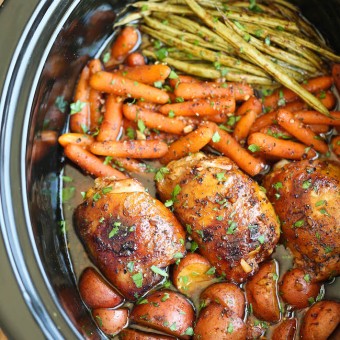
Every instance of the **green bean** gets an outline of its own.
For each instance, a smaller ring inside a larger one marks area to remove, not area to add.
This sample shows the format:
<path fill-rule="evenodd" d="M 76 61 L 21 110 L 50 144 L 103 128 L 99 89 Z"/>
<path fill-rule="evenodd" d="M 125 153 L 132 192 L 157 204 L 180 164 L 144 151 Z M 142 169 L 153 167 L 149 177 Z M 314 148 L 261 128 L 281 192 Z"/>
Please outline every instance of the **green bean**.
<path fill-rule="evenodd" d="M 133 13 L 129 13 L 129 14 L 125 16 L 114 24 L 113 27 L 114 28 L 121 26 L 126 25 L 132 22 L 139 20 L 143 18 L 143 15 L 148 15 L 152 12 L 147 11 L 142 14 L 138 12 Z"/>
<path fill-rule="evenodd" d="M 270 45 L 270 42 L 267 44 L 263 42 L 252 36 L 253 37 L 247 37 L 249 44 L 255 47 L 260 51 L 264 52 L 269 55 L 273 56 L 273 57 L 308 71 L 312 73 L 317 73 L 317 69 L 312 65 L 306 62 L 303 58 Z M 245 37 L 246 32 L 240 28 L 242 26 L 236 24 L 231 21 L 228 21 L 230 27 L 242 37 Z"/>
<path fill-rule="evenodd" d="M 240 82 L 246 82 L 250 84 L 270 86 L 274 83 L 269 79 L 259 77 L 250 75 L 231 72 L 227 72 L 222 75 L 220 71 L 217 70 L 208 64 L 194 63 L 189 63 L 182 61 L 177 60 L 169 57 L 166 57 L 163 61 L 179 70 L 179 71 L 196 76 L 209 79 L 217 79 L 222 78 L 227 81 Z M 155 54 L 151 51 L 147 50 L 142 51 L 145 56 L 157 59 Z"/>
<path fill-rule="evenodd" d="M 309 92 L 302 87 L 299 83 L 292 79 L 280 70 L 274 63 L 270 61 L 260 52 L 253 46 L 249 44 L 229 27 L 219 21 L 214 20 L 213 17 L 193 0 L 186 0 L 187 4 L 191 8 L 193 12 L 219 35 L 224 39 L 230 43 L 237 49 L 237 48 L 245 54 L 249 56 L 251 60 L 259 65 L 271 75 L 279 82 L 297 94 L 310 106 L 320 112 L 326 115 L 330 115 L 328 109 L 315 97 Z"/>
<path fill-rule="evenodd" d="M 181 40 L 174 37 L 169 37 L 169 35 L 162 32 L 158 30 L 150 29 L 149 27 L 142 25 L 141 28 L 142 31 L 157 39 L 170 46 L 173 46 L 187 53 L 190 53 L 195 56 L 200 57 L 204 60 L 213 62 L 217 62 L 223 65 L 239 69 L 249 73 L 267 77 L 267 75 L 260 69 L 255 66 L 235 58 L 214 52 L 204 48 L 202 48 Z"/>
<path fill-rule="evenodd" d="M 151 3 L 147 1 L 141 1 L 139 2 L 133 3 L 132 6 L 139 8 L 144 8 L 149 11 L 157 11 L 169 13 L 186 14 L 192 14 L 192 11 L 186 6 L 172 5 L 165 2 L 160 3 L 154 2 L 156 3 Z"/>
<path fill-rule="evenodd" d="M 284 6 L 289 9 L 298 13 L 299 11 L 298 7 L 291 3 L 287 1 L 283 0 L 272 0 L 272 2 L 277 3 Z"/>
<path fill-rule="evenodd" d="M 284 18 L 283 17 L 279 12 L 274 10 L 268 6 L 264 5 L 265 4 L 256 3 L 256 6 L 252 9 L 249 1 L 239 1 L 235 2 L 232 2 L 232 6 L 235 7 L 239 7 L 245 9 L 245 8 L 256 12 L 260 9 L 260 13 L 269 14 L 274 17 L 280 18 Z"/>

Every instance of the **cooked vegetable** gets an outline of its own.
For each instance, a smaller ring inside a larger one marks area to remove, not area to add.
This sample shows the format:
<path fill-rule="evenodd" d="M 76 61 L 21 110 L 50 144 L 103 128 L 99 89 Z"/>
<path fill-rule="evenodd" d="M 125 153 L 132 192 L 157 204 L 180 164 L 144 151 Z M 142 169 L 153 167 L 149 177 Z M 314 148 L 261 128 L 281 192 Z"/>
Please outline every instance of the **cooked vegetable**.
<path fill-rule="evenodd" d="M 293 113 L 283 109 L 277 111 L 277 121 L 279 125 L 280 125 L 291 134 L 296 137 L 299 141 L 303 142 L 306 146 L 311 147 L 318 151 L 322 153 L 327 153 L 328 149 L 327 143 L 320 138 L 318 138 L 316 134 L 302 123 L 295 119 Z"/>
<path fill-rule="evenodd" d="M 300 332 L 300 338 L 303 340 L 326 340 L 330 336 L 340 323 L 340 303 L 333 301 L 321 301 L 311 306 L 305 315 L 302 322 Z"/>
<path fill-rule="evenodd" d="M 66 133 L 62 135 L 58 138 L 58 142 L 64 147 L 65 147 L 69 144 L 75 144 L 82 147 L 87 148 L 94 142 L 94 138 L 92 136 L 81 133 Z"/>
<path fill-rule="evenodd" d="M 129 54 L 126 60 L 127 65 L 132 67 L 133 66 L 140 66 L 145 65 L 145 60 L 144 56 L 140 53 L 138 52 L 133 53 Z"/>
<path fill-rule="evenodd" d="M 128 323 L 128 318 L 129 312 L 127 308 L 119 309 L 114 309 L 116 310 L 105 308 L 97 308 L 92 311 L 92 315 L 94 319 L 99 327 L 103 332 L 112 336 L 120 332 Z"/>
<path fill-rule="evenodd" d="M 331 143 L 333 151 L 339 159 L 340 157 L 340 136 L 336 136 L 332 139 Z"/>
<path fill-rule="evenodd" d="M 136 45 L 139 39 L 139 35 L 137 31 L 134 27 L 130 26 L 126 26 L 126 27 L 122 29 L 118 36 L 115 40 L 111 47 L 110 55 L 110 59 L 108 61 L 105 66 L 107 67 L 111 67 L 115 65 L 119 64 L 127 57 L 129 53 Z"/>
<path fill-rule="evenodd" d="M 137 329 L 125 328 L 119 334 L 119 339 L 124 340 L 170 340 L 175 339 L 174 337 L 158 334 L 160 333 L 155 333 L 143 332 Z"/>
<path fill-rule="evenodd" d="M 156 329 L 177 337 L 181 339 L 189 339 L 191 334 L 188 334 L 188 330 L 192 330 L 195 317 L 195 313 L 193 308 L 189 302 L 180 294 L 170 290 L 160 290 L 146 296 L 142 301 L 144 303 L 140 303 L 135 306 L 131 313 L 131 322 Z"/>
<path fill-rule="evenodd" d="M 294 118 L 299 120 L 305 124 L 313 124 L 311 125 L 319 124 L 323 124 L 335 126 L 340 126 L 340 112 L 338 111 L 331 112 L 331 117 L 326 117 L 323 115 L 315 111 L 299 111 L 294 113 Z"/>
<path fill-rule="evenodd" d="M 246 338 L 246 327 L 242 319 L 228 309 L 216 303 L 213 302 L 202 310 L 196 323 L 194 330 L 194 339 L 214 340 L 218 339 L 222 339 L 243 340 Z"/>
<path fill-rule="evenodd" d="M 138 98 L 138 99 L 143 98 L 144 100 L 162 104 L 166 103 L 169 99 L 169 95 L 163 91 L 157 88 L 137 82 L 116 74 L 102 71 L 93 75 L 90 80 L 90 86 L 95 89 L 102 92 L 114 94 L 118 96 Z"/>
<path fill-rule="evenodd" d="M 312 282 L 312 276 L 299 268 L 295 268 L 285 273 L 280 283 L 279 288 L 280 295 L 285 302 L 298 309 L 306 308 L 310 305 L 310 301 L 316 301 L 318 295 L 320 291 L 321 285 L 318 283 Z"/>
<path fill-rule="evenodd" d="M 213 302 L 217 303 L 221 305 L 232 312 L 240 318 L 243 319 L 245 312 L 245 298 L 244 293 L 239 287 L 234 284 L 230 283 L 215 283 L 204 290 L 200 297 L 201 305 L 206 306 Z"/>
<path fill-rule="evenodd" d="M 280 139 L 261 133 L 256 132 L 251 134 L 248 138 L 248 143 L 249 147 L 254 153 L 260 151 L 266 154 L 280 158 L 284 158 L 288 159 L 299 160 L 306 158 L 310 159 L 316 157 L 316 152 L 312 149 L 308 148 L 303 144 L 291 141 Z"/>
<path fill-rule="evenodd" d="M 246 285 L 246 292 L 248 303 L 252 305 L 252 309 L 255 316 L 260 319 L 270 322 L 276 322 L 280 320 L 280 314 L 279 303 L 277 293 L 277 281 L 278 275 L 275 261 L 271 261 L 265 263 L 261 265 L 259 270 L 253 277 L 249 279 Z"/>
<path fill-rule="evenodd" d="M 179 159 L 188 155 L 192 153 L 195 153 L 199 151 L 205 146 L 209 143 L 214 134 L 214 130 L 208 127 L 204 126 L 200 126 L 199 128 L 192 132 L 180 138 L 171 144 L 170 144 L 169 148 L 167 152 L 160 160 L 162 164 L 167 164 L 171 161 Z"/>
<path fill-rule="evenodd" d="M 116 307 L 121 304 L 124 300 L 104 279 L 94 268 L 88 267 L 82 272 L 80 277 L 78 286 L 80 294 L 82 298 L 85 303 L 90 309 L 103 308 L 112 308 Z"/>
<path fill-rule="evenodd" d="M 184 259 L 180 260 L 179 264 L 174 267 L 173 274 L 173 282 L 176 288 L 182 293 L 186 295 L 191 298 L 194 298 L 203 290 L 209 285 L 213 283 L 215 278 L 215 268 L 211 266 L 211 265 L 207 259 L 200 255 L 195 253 L 185 255 Z"/>
<path fill-rule="evenodd" d="M 297 321 L 294 317 L 293 319 L 287 319 L 283 321 L 277 326 L 275 327 L 272 335 L 271 340 L 294 340 L 297 328 Z"/>
<path fill-rule="evenodd" d="M 73 144 L 69 144 L 64 148 L 64 152 L 67 158 L 68 158 L 82 169 L 87 172 L 96 177 L 113 177 L 117 179 L 125 179 L 127 176 L 121 172 L 115 169 L 110 166 L 103 163 L 104 162 L 91 153 L 85 150 L 81 147 L 77 145 Z"/>
<path fill-rule="evenodd" d="M 97 137 L 97 141 L 101 142 L 110 141 L 115 141 L 119 135 L 121 129 L 123 116 L 122 109 L 123 105 L 122 98 L 116 96 L 111 94 L 107 97 L 105 105 L 105 111 L 102 123 L 101 123 Z"/>

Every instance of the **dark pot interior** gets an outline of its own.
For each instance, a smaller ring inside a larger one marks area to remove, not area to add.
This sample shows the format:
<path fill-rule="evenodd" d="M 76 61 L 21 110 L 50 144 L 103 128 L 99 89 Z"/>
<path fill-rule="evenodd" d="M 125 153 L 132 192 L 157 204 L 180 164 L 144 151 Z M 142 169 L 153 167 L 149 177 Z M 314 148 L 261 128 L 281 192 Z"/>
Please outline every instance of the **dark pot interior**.
<path fill-rule="evenodd" d="M 63 96 L 66 101 L 71 102 L 73 89 L 79 73 L 88 59 L 96 55 L 112 33 L 112 24 L 116 16 L 128 2 L 115 0 L 89 0 L 85 1 L 41 1 L 19 43 L 16 58 L 12 61 L 1 98 L 2 119 L 1 124 L 1 200 L 3 237 L 21 290 L 32 313 L 46 336 L 55 339 L 62 337 L 69 339 L 83 337 L 89 333 L 95 338 L 103 337 L 94 324 L 78 293 L 76 279 L 67 247 L 67 240 L 58 222 L 63 219 L 60 192 L 63 163 L 62 149 L 58 146 L 56 137 L 66 129 L 68 115 L 56 109 L 55 104 L 57 97 Z M 340 53 L 340 38 L 338 32 L 340 28 L 340 1 L 301 0 L 296 2 L 301 8 L 303 14 L 315 24 L 336 51 Z"/>

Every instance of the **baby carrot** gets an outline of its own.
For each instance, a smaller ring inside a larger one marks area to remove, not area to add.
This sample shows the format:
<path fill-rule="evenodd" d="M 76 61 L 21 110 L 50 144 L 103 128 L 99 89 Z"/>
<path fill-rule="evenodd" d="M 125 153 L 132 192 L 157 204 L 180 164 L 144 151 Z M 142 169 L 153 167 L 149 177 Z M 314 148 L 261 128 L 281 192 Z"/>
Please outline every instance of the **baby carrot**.
<path fill-rule="evenodd" d="M 263 152 L 265 154 L 276 157 L 296 160 L 300 160 L 304 158 L 312 158 L 316 156 L 316 152 L 312 149 L 307 147 L 303 144 L 281 139 L 276 138 L 263 133 L 256 132 L 251 134 L 248 138 L 248 144 L 250 149 Z"/>
<path fill-rule="evenodd" d="M 270 95 L 264 98 L 263 103 L 265 108 L 273 110 L 279 107 L 281 101 L 283 103 L 288 103 L 294 101 L 300 97 L 294 92 L 286 88 L 281 88 L 276 90 Z M 308 80 L 305 84 L 300 85 L 311 93 L 315 93 L 320 91 L 325 90 L 331 87 L 333 83 L 333 78 L 330 76 L 322 76 Z"/>
<path fill-rule="evenodd" d="M 143 173 L 147 172 L 147 168 L 146 164 L 135 159 L 129 158 L 114 158 L 116 159 L 112 159 L 111 163 L 112 162 L 120 168 L 122 168 L 127 171 L 129 172 L 138 173 Z"/>
<path fill-rule="evenodd" d="M 331 142 L 332 149 L 335 154 L 336 154 L 339 159 L 340 157 L 340 137 L 339 135 L 334 137 L 333 138 Z"/>
<path fill-rule="evenodd" d="M 96 130 L 94 129 L 98 128 L 101 115 L 101 108 L 103 100 L 103 98 L 102 93 L 96 90 L 92 89 L 91 88 L 89 94 L 90 116 L 90 127 L 91 131 Z M 102 65 L 100 60 L 98 59 L 93 59 L 89 62 L 88 66 L 90 71 L 90 76 L 102 70 Z"/>
<path fill-rule="evenodd" d="M 58 139 L 59 144 L 60 144 L 64 147 L 69 144 L 75 144 L 82 147 L 87 148 L 94 142 L 94 138 L 91 136 L 86 134 L 76 133 L 66 133 L 61 135 Z"/>
<path fill-rule="evenodd" d="M 259 131 L 263 128 L 270 125 L 275 124 L 277 123 L 276 118 L 276 111 L 272 111 L 261 116 L 256 119 L 250 130 L 250 132 L 255 132 Z"/>
<path fill-rule="evenodd" d="M 168 115 L 171 111 L 175 116 L 195 116 L 206 115 L 204 116 L 215 115 L 221 113 L 234 113 L 236 104 L 234 98 L 230 97 L 220 97 L 222 98 L 206 99 L 201 99 L 190 101 L 186 101 L 181 103 L 167 104 L 163 105 L 158 112 Z"/>
<path fill-rule="evenodd" d="M 102 123 L 100 127 L 99 132 L 97 136 L 97 141 L 101 142 L 106 141 L 112 141 L 116 140 L 120 132 L 122 124 L 122 120 L 123 116 L 122 109 L 123 103 L 121 98 L 114 95 L 109 95 L 106 100 L 105 107 L 105 111 Z"/>
<path fill-rule="evenodd" d="M 126 97 L 130 97 L 138 99 L 142 98 L 147 101 L 163 104 L 169 101 L 169 95 L 165 92 L 161 90 L 154 87 L 137 82 L 118 75 L 117 74 L 101 71 L 92 76 L 90 80 L 90 86 L 96 90 L 121 96 Z"/>
<path fill-rule="evenodd" d="M 261 129 L 261 130 L 258 131 L 265 134 L 267 134 L 276 138 L 283 139 L 293 139 L 293 136 L 289 133 L 282 127 L 281 126 L 276 124 L 272 124 Z"/>
<path fill-rule="evenodd" d="M 318 124 L 315 124 L 311 125 L 306 125 L 308 128 L 316 134 L 326 133 L 328 132 L 330 127 L 328 126 L 330 125 Z"/>
<path fill-rule="evenodd" d="M 144 65 L 132 67 L 125 67 L 120 70 L 114 72 L 114 74 L 122 76 L 132 80 L 137 81 L 144 84 L 153 85 L 158 82 L 163 82 L 169 75 L 171 71 L 171 67 L 161 64 L 156 64 L 152 65 Z"/>
<path fill-rule="evenodd" d="M 130 120 L 135 121 L 142 120 L 147 127 L 156 129 L 162 131 L 177 134 L 182 134 L 184 129 L 186 126 L 185 122 L 175 118 L 170 118 L 158 113 L 136 106 L 138 105 L 124 104 L 123 107 L 123 112 L 125 117 Z"/>
<path fill-rule="evenodd" d="M 136 104 L 138 106 L 148 110 L 156 112 L 157 111 L 159 111 L 160 105 L 158 104 L 153 103 L 144 101 L 137 101 Z"/>
<path fill-rule="evenodd" d="M 199 128 L 192 132 L 180 138 L 176 141 L 171 144 L 167 153 L 159 160 L 164 164 L 168 164 L 170 161 L 179 159 L 191 153 L 196 153 L 206 145 L 208 144 L 214 134 L 213 130 L 206 126 L 200 126 Z"/>
<path fill-rule="evenodd" d="M 64 152 L 67 158 L 68 158 L 81 168 L 96 177 L 114 177 L 117 179 L 124 179 L 128 177 L 121 172 L 115 169 L 108 165 L 106 165 L 97 157 L 91 153 L 79 146 L 74 144 L 69 144 L 64 148 Z"/>
<path fill-rule="evenodd" d="M 144 159 L 159 158 L 163 156 L 167 153 L 168 149 L 167 144 L 161 141 L 155 140 L 130 140 L 128 141 L 120 141 L 96 142 L 92 144 L 90 148 L 91 152 L 97 155 L 105 156 L 109 156 L 123 158 L 135 158 Z"/>
<path fill-rule="evenodd" d="M 246 100 L 254 94 L 252 87 L 246 84 L 238 83 L 227 83 L 205 82 L 200 83 L 180 83 L 177 87 L 174 92 L 177 97 L 189 100 L 201 98 L 212 97 L 233 97 L 237 100 Z"/>
<path fill-rule="evenodd" d="M 334 80 L 335 85 L 339 93 L 340 93 L 340 64 L 334 64 L 332 68 L 332 76 Z"/>
<path fill-rule="evenodd" d="M 90 71 L 88 66 L 85 66 L 82 71 L 77 85 L 74 97 L 74 103 L 70 105 L 76 106 L 73 113 L 71 107 L 70 126 L 70 131 L 75 132 L 81 133 L 88 130 L 90 127 L 90 118 L 89 95 L 90 89 L 89 85 Z"/>
<path fill-rule="evenodd" d="M 213 123 L 209 123 L 209 126 L 215 125 L 215 133 L 212 139 L 209 144 L 215 149 L 231 159 L 243 170 L 251 176 L 254 176 L 258 174 L 264 169 L 264 165 L 261 160 L 254 157 L 237 142 L 230 134 L 223 130 L 219 128 Z"/>
<path fill-rule="evenodd" d="M 138 66 L 145 65 L 145 60 L 144 56 L 140 53 L 139 52 L 136 52 L 129 54 L 127 58 L 126 59 L 126 64 L 129 66 Z"/>
<path fill-rule="evenodd" d="M 328 117 L 316 111 L 299 111 L 294 113 L 294 118 L 295 118 L 306 124 L 322 124 L 336 126 L 340 126 L 340 111 L 334 111 L 330 112 L 330 117 Z"/>
<path fill-rule="evenodd" d="M 197 78 L 187 75 L 178 75 L 178 77 L 173 79 L 171 79 L 169 80 L 170 86 L 174 89 L 181 83 L 185 83 L 190 84 L 195 83 L 199 83 L 203 82 L 201 81 Z"/>
<path fill-rule="evenodd" d="M 217 123 L 225 123 L 227 121 L 228 117 L 228 115 L 223 113 L 219 113 L 221 114 L 209 115 L 210 116 L 203 115 L 199 117 L 202 121 L 209 121 Z"/>
<path fill-rule="evenodd" d="M 316 150 L 322 153 L 327 153 L 328 149 L 327 144 L 323 140 L 319 139 L 317 135 L 311 130 L 304 125 L 300 120 L 294 119 L 294 115 L 290 112 L 285 110 L 279 110 L 277 113 L 277 118 L 278 124 L 294 136 L 299 140 L 308 146 L 312 147 Z"/>
<path fill-rule="evenodd" d="M 237 111 L 237 115 L 241 115 L 241 119 L 237 123 L 234 129 L 233 136 L 238 141 L 245 140 L 247 137 L 251 128 L 257 117 L 257 115 L 261 113 L 262 109 L 262 105 L 259 99 L 258 100 L 254 95 L 241 105 Z"/>
<path fill-rule="evenodd" d="M 110 60 L 106 63 L 106 67 L 111 67 L 120 63 L 127 57 L 129 53 L 136 45 L 138 41 L 139 37 L 138 31 L 134 27 L 130 26 L 126 26 L 119 34 L 115 41 L 113 43 L 111 47 Z"/>

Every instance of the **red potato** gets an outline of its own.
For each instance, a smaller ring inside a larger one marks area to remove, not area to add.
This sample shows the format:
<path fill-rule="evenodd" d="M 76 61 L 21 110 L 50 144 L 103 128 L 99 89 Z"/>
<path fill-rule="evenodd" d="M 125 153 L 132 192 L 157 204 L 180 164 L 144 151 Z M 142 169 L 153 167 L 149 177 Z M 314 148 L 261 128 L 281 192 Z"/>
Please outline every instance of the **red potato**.
<path fill-rule="evenodd" d="M 228 340 L 245 340 L 247 331 L 246 327 L 242 319 L 223 306 L 213 302 L 203 309 L 200 314 L 195 326 L 194 331 L 194 339 L 199 340 L 215 340 L 219 339 Z"/>
<path fill-rule="evenodd" d="M 140 53 L 139 52 L 136 52 L 129 54 L 127 58 L 126 59 L 126 64 L 129 66 L 138 66 L 145 65 L 145 60 L 144 56 Z"/>
<path fill-rule="evenodd" d="M 102 308 L 113 308 L 121 304 L 124 300 L 104 279 L 94 268 L 88 267 L 82 273 L 79 280 L 78 288 L 81 296 L 86 305 L 91 309 Z"/>
<path fill-rule="evenodd" d="M 289 304 L 295 308 L 300 309 L 305 308 L 309 306 L 309 298 L 314 298 L 315 300 L 320 291 L 321 283 L 311 282 L 311 276 L 302 270 L 303 269 L 295 268 L 285 273 L 279 285 L 279 289 L 280 295 L 285 302 Z"/>
<path fill-rule="evenodd" d="M 246 339 L 262 339 L 269 325 L 265 321 L 261 321 L 256 318 L 252 315 L 248 315 L 246 322 L 247 334 Z"/>
<path fill-rule="evenodd" d="M 253 312 L 256 317 L 262 320 L 270 322 L 276 322 L 280 320 L 280 314 L 279 303 L 277 295 L 277 266 L 275 261 L 271 261 L 262 264 L 258 272 L 247 282 L 246 287 L 246 293 L 248 302 L 252 304 Z"/>
<path fill-rule="evenodd" d="M 202 256 L 193 252 L 192 254 L 188 254 L 185 258 L 181 260 L 179 264 L 174 267 L 173 276 L 173 283 L 178 290 L 189 297 L 192 298 L 197 295 L 209 285 L 212 284 L 215 278 L 213 269 L 211 274 L 209 274 L 209 270 L 211 271 L 212 267 L 208 260 Z"/>
<path fill-rule="evenodd" d="M 160 290 L 152 293 L 143 299 L 143 303 L 135 305 L 135 306 L 131 313 L 131 322 L 159 330 L 168 334 L 173 335 L 181 339 L 189 339 L 188 331 L 192 329 L 195 317 L 195 313 L 192 306 L 185 297 L 178 293 L 168 290 Z"/>
<path fill-rule="evenodd" d="M 309 309 L 305 315 L 302 321 L 300 331 L 300 339 L 305 340 L 326 340 L 330 336 L 340 323 L 340 303 L 333 301 L 321 301 L 316 303 L 311 307 Z"/>
<path fill-rule="evenodd" d="M 171 67 L 161 64 L 155 64 L 151 65 L 143 65 L 132 67 L 126 67 L 113 73 L 126 78 L 140 82 L 145 84 L 152 85 L 156 82 L 160 81 L 163 82 L 169 75 L 171 71 Z"/>
<path fill-rule="evenodd" d="M 169 340 L 176 339 L 173 337 L 154 333 L 144 332 L 136 329 L 126 328 L 121 331 L 119 335 L 119 339 L 122 340 Z"/>
<path fill-rule="evenodd" d="M 272 334 L 271 340 L 294 340 L 297 328 L 297 321 L 294 317 L 293 319 L 287 319 L 283 321 L 277 326 L 275 328 Z"/>
<path fill-rule="evenodd" d="M 92 311 L 92 315 L 99 327 L 104 333 L 112 335 L 112 336 L 120 332 L 123 328 L 127 326 L 128 322 L 129 311 L 125 308 L 121 309 L 116 309 L 98 308 L 93 310 Z"/>
<path fill-rule="evenodd" d="M 240 318 L 243 319 L 245 311 L 245 298 L 244 293 L 237 285 L 230 283 L 215 283 L 204 290 L 199 299 L 202 300 L 204 306 L 206 306 L 212 302 L 215 302 L 230 310 L 234 313 Z"/>

